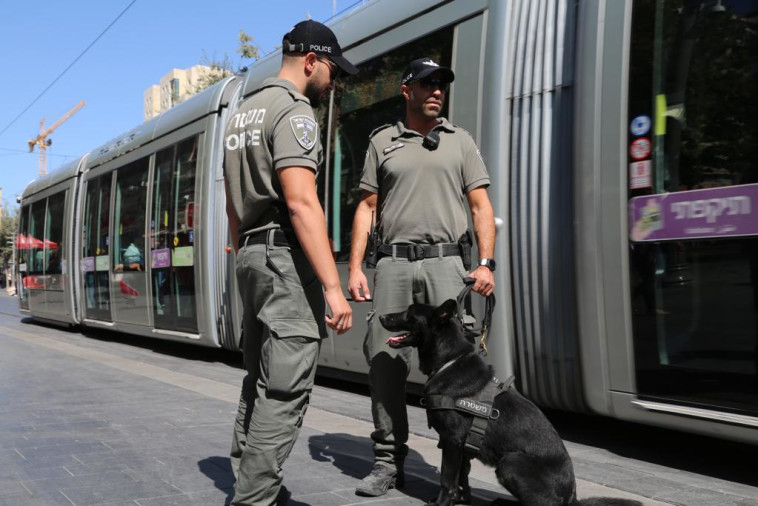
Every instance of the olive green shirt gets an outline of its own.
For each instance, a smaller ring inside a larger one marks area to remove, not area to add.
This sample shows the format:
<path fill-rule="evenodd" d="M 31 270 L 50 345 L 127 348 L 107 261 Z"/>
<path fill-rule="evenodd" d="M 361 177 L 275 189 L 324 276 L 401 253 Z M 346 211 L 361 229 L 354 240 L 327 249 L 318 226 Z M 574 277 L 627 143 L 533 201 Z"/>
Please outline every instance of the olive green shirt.
<path fill-rule="evenodd" d="M 473 189 L 489 186 L 490 181 L 486 168 L 475 142 L 467 131 L 450 123 L 445 118 L 439 118 L 439 124 L 433 128 L 439 135 L 439 145 L 434 151 L 423 147 L 423 137 L 420 133 L 407 129 L 402 121 L 375 130 L 371 135 L 359 188 L 378 194 L 378 219 L 380 238 L 384 244 L 413 243 L 424 243 L 428 244 L 456 242 L 468 227 L 466 195 Z"/>
<path fill-rule="evenodd" d="M 224 174 L 233 208 L 241 222 L 239 236 L 272 228 L 291 228 L 280 183 L 276 173 L 279 169 L 295 166 L 306 167 L 316 172 L 321 156 L 319 128 L 308 98 L 301 94 L 292 82 L 277 78 L 271 78 L 264 81 L 261 88 L 243 102 L 227 123 L 224 139 Z"/>

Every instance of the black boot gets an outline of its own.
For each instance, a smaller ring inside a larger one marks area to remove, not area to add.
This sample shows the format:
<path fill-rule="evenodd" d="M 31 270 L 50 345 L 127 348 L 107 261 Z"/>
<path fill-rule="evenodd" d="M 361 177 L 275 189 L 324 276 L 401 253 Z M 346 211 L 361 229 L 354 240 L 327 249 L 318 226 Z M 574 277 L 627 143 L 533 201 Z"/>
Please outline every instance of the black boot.
<path fill-rule="evenodd" d="M 371 473 L 362 480 L 360 485 L 356 489 L 356 495 L 376 497 L 377 496 L 385 495 L 390 488 L 399 488 L 404 486 L 404 474 L 402 462 L 396 462 L 396 468 L 380 463 L 375 463 Z"/>

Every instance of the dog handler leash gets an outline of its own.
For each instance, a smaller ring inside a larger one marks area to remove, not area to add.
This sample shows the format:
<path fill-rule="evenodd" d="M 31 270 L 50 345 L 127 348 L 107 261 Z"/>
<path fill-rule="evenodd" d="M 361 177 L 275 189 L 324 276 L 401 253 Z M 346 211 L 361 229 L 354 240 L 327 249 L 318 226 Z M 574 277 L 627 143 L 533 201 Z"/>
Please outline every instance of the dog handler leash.
<path fill-rule="evenodd" d="M 485 311 L 483 316 L 481 329 L 466 330 L 468 332 L 481 335 L 479 345 L 480 351 L 483 356 L 487 356 L 488 352 L 486 342 L 489 328 L 491 327 L 492 315 L 495 304 L 495 294 L 491 294 L 485 298 Z M 464 314 L 464 302 L 466 298 L 472 290 L 476 280 L 467 276 L 464 280 L 465 286 L 457 297 L 458 318 L 462 323 Z"/>

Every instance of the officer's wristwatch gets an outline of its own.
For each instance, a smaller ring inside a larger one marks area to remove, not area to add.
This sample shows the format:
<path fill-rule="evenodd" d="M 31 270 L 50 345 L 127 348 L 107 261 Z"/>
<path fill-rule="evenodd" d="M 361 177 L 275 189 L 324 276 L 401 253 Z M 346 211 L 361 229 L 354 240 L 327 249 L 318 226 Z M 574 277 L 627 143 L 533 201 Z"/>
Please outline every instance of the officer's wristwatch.
<path fill-rule="evenodd" d="M 488 258 L 484 258 L 479 261 L 478 265 L 481 266 L 487 267 L 489 270 L 494 272 L 496 268 L 496 263 L 494 259 Z"/>

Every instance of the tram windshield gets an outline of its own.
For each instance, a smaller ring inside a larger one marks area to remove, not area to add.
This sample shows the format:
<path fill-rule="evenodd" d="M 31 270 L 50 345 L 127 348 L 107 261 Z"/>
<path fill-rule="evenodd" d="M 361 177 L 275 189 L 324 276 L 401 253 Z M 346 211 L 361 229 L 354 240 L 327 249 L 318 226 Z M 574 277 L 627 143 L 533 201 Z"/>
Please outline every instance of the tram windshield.
<path fill-rule="evenodd" d="M 642 396 L 707 408 L 758 415 L 758 168 L 758 2 L 754 0 L 636 0 L 633 9 L 629 95 L 629 211 L 633 325 L 638 393 Z"/>

